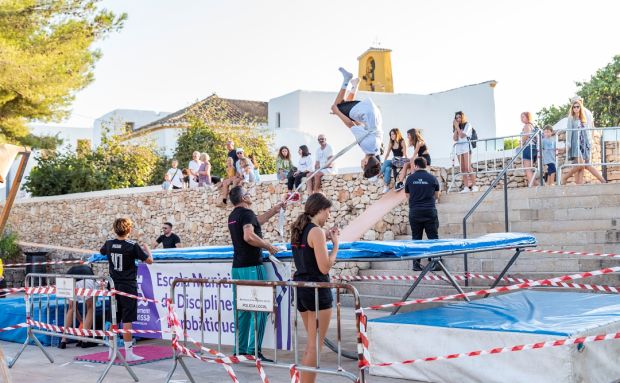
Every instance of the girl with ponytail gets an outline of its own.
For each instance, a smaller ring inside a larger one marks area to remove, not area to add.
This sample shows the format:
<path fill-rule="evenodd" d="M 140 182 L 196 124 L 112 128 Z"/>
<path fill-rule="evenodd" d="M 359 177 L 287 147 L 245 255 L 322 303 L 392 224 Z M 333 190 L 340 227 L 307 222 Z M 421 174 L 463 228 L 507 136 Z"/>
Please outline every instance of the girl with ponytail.
<path fill-rule="evenodd" d="M 323 227 L 329 218 L 332 202 L 319 192 L 309 196 L 305 204 L 304 212 L 293 223 L 291 231 L 291 246 L 296 269 L 293 279 L 294 281 L 329 282 L 329 272 L 336 260 L 338 249 L 338 229 L 334 227 L 326 232 Z M 321 348 L 331 319 L 332 298 L 331 289 L 325 288 L 318 288 L 318 309 L 315 304 L 315 289 L 298 287 L 296 299 L 297 306 L 308 333 L 306 347 L 302 361 L 303 365 L 315 367 L 317 358 L 316 352 L 317 348 L 316 324 L 317 314 L 319 321 L 319 333 L 318 346 Z M 305 383 L 314 383 L 317 373 L 303 371 L 301 375 L 301 381 Z M 327 252 L 327 238 L 332 240 L 333 246 L 331 252 Z"/>

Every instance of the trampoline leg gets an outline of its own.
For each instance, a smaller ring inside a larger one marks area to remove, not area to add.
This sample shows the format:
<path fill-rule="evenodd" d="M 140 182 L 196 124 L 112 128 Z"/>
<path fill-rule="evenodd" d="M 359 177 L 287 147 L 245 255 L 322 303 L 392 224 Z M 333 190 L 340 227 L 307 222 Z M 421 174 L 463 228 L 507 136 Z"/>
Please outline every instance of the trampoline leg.
<path fill-rule="evenodd" d="M 508 271 L 516 261 L 523 249 L 517 248 L 515 253 L 511 258 L 508 263 L 502 271 L 498 276 L 497 278 L 490 287 L 491 289 L 496 287 Z"/>
<path fill-rule="evenodd" d="M 447 269 L 440 259 L 436 259 L 438 260 L 431 260 L 433 261 L 431 263 L 435 264 L 434 263 L 438 264 L 455 289 L 461 294 L 465 294 L 465 293 L 460 286 L 456 281 L 451 274 Z M 464 299 L 469 302 L 470 301 L 469 297 L 465 296 Z"/>
<path fill-rule="evenodd" d="M 419 275 L 418 277 L 402 298 L 401 301 L 405 301 L 413 292 L 417 286 L 423 279 L 426 274 L 434 267 L 434 263 L 433 262 L 429 262 Z M 394 315 L 400 310 L 400 306 L 396 306 L 390 315 Z"/>

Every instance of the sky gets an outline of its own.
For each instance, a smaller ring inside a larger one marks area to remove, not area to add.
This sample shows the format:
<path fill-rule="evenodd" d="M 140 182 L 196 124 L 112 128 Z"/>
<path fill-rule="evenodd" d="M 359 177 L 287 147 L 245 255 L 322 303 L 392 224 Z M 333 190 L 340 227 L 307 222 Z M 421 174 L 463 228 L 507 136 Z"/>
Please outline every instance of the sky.
<path fill-rule="evenodd" d="M 266 101 L 298 89 L 336 92 L 342 79 L 336 68 L 343 66 L 357 73 L 357 57 L 372 45 L 391 49 L 395 93 L 425 94 L 496 79 L 495 97 L 497 131 L 499 135 L 518 133 L 521 129 L 520 112 L 536 112 L 546 105 L 566 103 L 576 90 L 575 81 L 585 81 L 620 52 L 618 21 L 620 1 L 550 1 L 546 0 L 498 1 L 420 1 L 314 0 L 310 1 L 284 0 L 243 1 L 239 0 L 103 0 L 100 6 L 129 15 L 124 29 L 96 44 L 103 54 L 94 71 L 95 81 L 76 95 L 71 117 L 60 124 L 67 126 L 91 126 L 94 119 L 112 110 L 123 108 L 173 112 L 214 93 L 226 98 Z"/>

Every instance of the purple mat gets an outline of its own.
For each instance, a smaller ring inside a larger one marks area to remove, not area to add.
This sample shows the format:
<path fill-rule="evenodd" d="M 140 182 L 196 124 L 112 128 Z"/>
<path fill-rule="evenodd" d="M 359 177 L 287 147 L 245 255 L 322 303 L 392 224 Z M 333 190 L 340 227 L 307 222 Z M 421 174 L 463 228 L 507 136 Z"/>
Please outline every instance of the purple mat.
<path fill-rule="evenodd" d="M 135 346 L 133 349 L 135 354 L 145 358 L 139 361 L 128 362 L 129 365 L 138 365 L 172 358 L 172 348 L 168 346 L 157 346 L 146 345 L 142 346 Z M 83 361 L 95 363 L 109 363 L 107 348 L 106 351 L 78 356 L 74 358 L 77 361 Z M 118 359 L 114 361 L 114 365 L 122 365 L 121 361 Z M 125 357 L 125 350 L 121 346 L 120 353 Z"/>

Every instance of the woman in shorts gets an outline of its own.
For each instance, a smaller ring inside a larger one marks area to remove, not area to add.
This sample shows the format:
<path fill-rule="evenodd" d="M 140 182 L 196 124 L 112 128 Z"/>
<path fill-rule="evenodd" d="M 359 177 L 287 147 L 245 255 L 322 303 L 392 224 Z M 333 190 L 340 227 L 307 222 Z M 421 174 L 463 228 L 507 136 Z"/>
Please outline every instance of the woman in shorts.
<path fill-rule="evenodd" d="M 296 269 L 293 279 L 294 281 L 315 282 L 329 282 L 329 272 L 336 260 L 338 249 L 338 231 L 336 227 L 327 231 L 322 228 L 329 218 L 332 202 L 319 192 L 309 196 L 304 206 L 304 211 L 293 224 L 291 231 L 291 246 Z M 324 338 L 329 327 L 332 310 L 332 294 L 330 288 L 318 288 L 318 307 L 316 307 L 314 288 L 300 287 L 296 291 L 296 304 L 302 318 L 307 334 L 307 342 L 302 361 L 303 365 L 312 367 L 316 366 L 317 356 L 317 341 L 318 347 L 322 347 Z M 305 383 L 311 383 L 315 381 L 316 373 L 303 371 L 301 375 L 301 381 Z M 333 244 L 332 252 L 328 251 L 326 242 L 330 238 Z M 317 339 L 317 314 L 319 325 L 319 335 Z"/>

